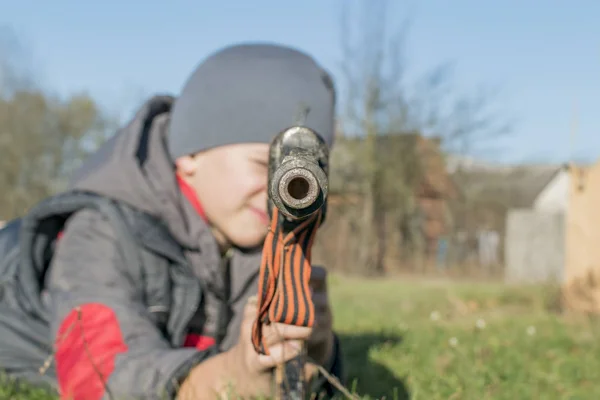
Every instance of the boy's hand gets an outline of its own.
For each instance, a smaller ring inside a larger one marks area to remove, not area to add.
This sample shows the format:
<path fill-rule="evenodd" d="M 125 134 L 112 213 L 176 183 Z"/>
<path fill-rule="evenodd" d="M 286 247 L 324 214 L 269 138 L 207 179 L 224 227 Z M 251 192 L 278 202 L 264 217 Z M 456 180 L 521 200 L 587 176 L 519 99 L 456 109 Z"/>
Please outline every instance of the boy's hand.
<path fill-rule="evenodd" d="M 272 387 L 272 368 L 297 356 L 300 352 L 302 341 L 306 342 L 309 357 L 321 365 L 325 364 L 332 356 L 334 341 L 332 326 L 332 316 L 327 287 L 327 272 L 322 266 L 313 266 L 311 272 L 310 285 L 315 312 L 315 323 L 313 328 L 300 327 L 276 323 L 263 327 L 263 334 L 270 353 L 270 356 L 260 355 L 256 353 L 251 341 L 251 330 L 257 314 L 257 300 L 255 296 L 249 300 L 245 308 L 238 344 L 228 352 L 232 369 L 236 369 L 236 380 L 244 387 L 243 392 L 237 394 L 254 396 L 269 395 Z M 316 369 L 307 364 L 307 372 L 309 376 L 316 374 Z"/>
<path fill-rule="evenodd" d="M 251 334 L 258 307 L 256 298 L 252 297 L 245 306 L 243 319 L 237 344 L 229 350 L 213 357 L 195 367 L 188 376 L 181 388 L 178 398 L 182 400 L 204 398 L 213 398 L 217 395 L 223 398 L 239 397 L 244 398 L 267 397 L 271 395 L 272 383 L 272 369 L 277 365 L 293 359 L 300 353 L 301 342 L 308 340 L 313 332 L 312 328 L 294 326 L 276 323 L 264 327 L 263 332 L 265 343 L 269 348 L 270 356 L 261 355 L 256 352 L 251 341 Z"/>
<path fill-rule="evenodd" d="M 332 356 L 333 346 L 332 318 L 327 289 L 327 274 L 325 269 L 319 266 L 312 266 L 310 284 L 315 311 L 315 324 L 313 328 L 301 327 L 276 323 L 263 327 L 263 335 L 270 352 L 269 356 L 257 354 L 251 342 L 251 333 L 258 306 L 256 297 L 252 297 L 245 306 L 243 319 L 237 344 L 228 351 L 220 354 L 198 365 L 192 372 L 184 384 L 179 399 L 204 398 L 209 395 L 220 394 L 227 398 L 230 383 L 233 394 L 244 398 L 249 397 L 269 396 L 272 388 L 272 369 L 277 365 L 292 359 L 300 353 L 301 343 L 306 342 L 309 357 L 323 366 Z M 310 377 L 317 371 L 312 365 L 307 364 L 307 372 Z"/>
<path fill-rule="evenodd" d="M 266 355 L 257 354 L 251 340 L 252 327 L 257 314 L 258 307 L 256 298 L 252 297 L 246 305 L 238 342 L 228 353 L 230 368 L 234 373 L 236 385 L 240 389 L 235 393 L 242 396 L 269 396 L 272 386 L 272 369 L 276 366 L 292 359 L 300 354 L 302 341 L 307 341 L 313 334 L 313 328 L 301 327 L 276 323 L 271 324 L 263 327 L 263 337 L 270 354 Z"/>

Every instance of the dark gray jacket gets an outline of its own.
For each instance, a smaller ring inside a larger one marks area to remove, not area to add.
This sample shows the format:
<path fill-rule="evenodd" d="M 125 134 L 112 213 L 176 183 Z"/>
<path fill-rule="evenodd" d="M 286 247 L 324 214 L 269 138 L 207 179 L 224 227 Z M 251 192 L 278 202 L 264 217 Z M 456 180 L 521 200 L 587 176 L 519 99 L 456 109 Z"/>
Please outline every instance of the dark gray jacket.
<path fill-rule="evenodd" d="M 173 398 L 178 385 L 192 367 L 218 352 L 227 350 L 237 342 L 243 307 L 249 296 L 256 294 L 260 249 L 253 251 L 232 250 L 228 260 L 222 260 L 215 240 L 202 218 L 187 199 L 183 198 L 165 148 L 166 128 L 173 97 L 153 97 L 140 110 L 132 121 L 105 144 L 80 170 L 70 187 L 71 196 L 99 195 L 110 200 L 116 211 L 111 211 L 108 206 L 85 207 L 63 219 L 66 223 L 52 257 L 34 252 L 39 248 L 48 249 L 50 240 L 45 239 L 45 247 L 36 244 L 32 246 L 33 261 L 29 255 L 20 256 L 32 265 L 40 281 L 31 286 L 26 279 L 0 301 L 0 355 L 6 348 L 11 354 L 0 357 L 0 367 L 30 381 L 43 381 L 76 399 L 115 398 Z M 189 333 L 216 339 L 214 345 L 188 347 Z M 47 218 L 44 226 L 29 221 L 29 227 L 21 232 L 48 230 L 50 225 L 61 226 L 61 218 Z M 336 350 L 336 356 L 329 367 L 337 374 L 341 374 L 340 352 Z M 41 375 L 37 370 L 53 352 L 55 361 Z M 36 299 L 37 288 L 42 296 Z"/>

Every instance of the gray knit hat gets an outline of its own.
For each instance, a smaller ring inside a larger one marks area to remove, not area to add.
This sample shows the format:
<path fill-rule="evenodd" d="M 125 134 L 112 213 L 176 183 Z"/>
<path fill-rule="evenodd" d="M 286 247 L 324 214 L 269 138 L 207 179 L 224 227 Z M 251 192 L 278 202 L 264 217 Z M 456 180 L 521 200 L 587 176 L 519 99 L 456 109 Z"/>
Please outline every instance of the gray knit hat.
<path fill-rule="evenodd" d="M 237 143 L 269 143 L 276 134 L 294 124 L 294 119 L 305 106 L 309 111 L 304 124 L 319 133 L 331 147 L 334 134 L 335 90 L 330 75 L 309 56 L 292 48 L 271 44 L 240 44 L 220 50 L 209 57 L 198 66 L 186 83 L 172 110 L 168 138 L 168 143 L 171 159 L 219 146 Z"/>

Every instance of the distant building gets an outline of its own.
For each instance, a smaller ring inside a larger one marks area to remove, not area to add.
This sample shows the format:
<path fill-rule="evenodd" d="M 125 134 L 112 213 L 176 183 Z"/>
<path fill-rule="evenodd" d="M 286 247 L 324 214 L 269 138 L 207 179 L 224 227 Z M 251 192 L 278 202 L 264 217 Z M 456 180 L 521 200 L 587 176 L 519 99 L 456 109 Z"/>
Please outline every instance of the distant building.
<path fill-rule="evenodd" d="M 496 230 L 503 236 L 505 229 L 507 212 L 512 209 L 532 208 L 539 202 L 539 207 L 546 208 L 550 207 L 549 203 L 556 202 L 561 196 L 556 192 L 561 185 L 553 186 L 564 167 L 560 165 L 519 165 L 515 166 L 499 165 L 490 165 L 471 162 L 467 163 L 454 161 L 452 168 L 452 178 L 460 188 L 461 198 L 454 205 L 453 213 L 456 217 L 456 227 L 473 235 L 482 228 Z M 563 202 L 566 199 L 563 190 Z"/>
<path fill-rule="evenodd" d="M 471 162 L 455 162 L 452 168 L 454 178 L 460 185 L 464 197 L 456 208 L 457 221 L 462 229 L 466 230 L 472 238 L 493 232 L 500 237 L 497 250 L 500 257 L 497 262 L 504 265 L 504 278 L 510 281 L 542 281 L 550 279 L 561 279 L 564 260 L 564 214 L 568 206 L 570 174 L 566 165 L 494 165 Z M 475 246 L 479 253 L 479 262 L 484 265 L 480 240 Z"/>
<path fill-rule="evenodd" d="M 582 225 L 575 226 L 572 221 L 578 218 L 582 221 L 593 221 L 594 214 L 584 207 L 587 203 L 576 204 L 580 196 L 573 189 L 580 171 L 587 171 L 589 167 L 580 167 L 561 165 L 537 186 L 535 196 L 530 205 L 525 204 L 520 207 L 515 207 L 508 212 L 506 223 L 507 227 L 505 238 L 505 255 L 506 261 L 505 280 L 516 282 L 565 282 L 570 261 L 577 258 L 582 253 L 588 254 L 590 243 L 586 243 L 582 252 L 579 243 L 586 242 L 581 236 Z M 591 231 L 586 227 L 584 237 Z M 578 237 L 574 246 L 572 237 Z M 597 189 L 594 186 L 592 192 L 596 193 Z"/>
<path fill-rule="evenodd" d="M 532 206 L 535 210 L 547 212 L 566 212 L 568 205 L 570 181 L 571 176 L 568 165 L 564 165 L 556 171 L 535 198 Z"/>

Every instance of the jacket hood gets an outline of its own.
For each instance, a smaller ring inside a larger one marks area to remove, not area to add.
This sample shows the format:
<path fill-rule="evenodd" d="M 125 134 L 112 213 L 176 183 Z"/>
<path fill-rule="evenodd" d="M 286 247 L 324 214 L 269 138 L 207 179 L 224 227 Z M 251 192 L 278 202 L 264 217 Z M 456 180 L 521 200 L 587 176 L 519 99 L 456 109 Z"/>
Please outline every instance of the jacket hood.
<path fill-rule="evenodd" d="M 154 96 L 144 103 L 131 120 L 87 159 L 74 176 L 70 184 L 71 189 L 93 192 L 128 204 L 163 220 L 168 226 L 174 237 L 185 247 L 192 249 L 197 248 L 200 238 L 209 230 L 202 218 L 182 194 L 177 182 L 174 165 L 168 156 L 166 141 L 171 108 L 174 102 L 174 96 Z"/>

